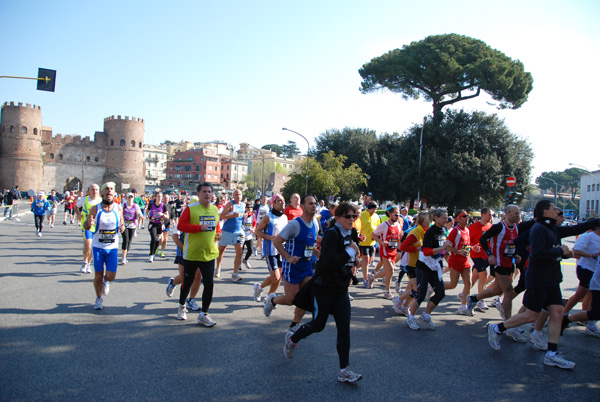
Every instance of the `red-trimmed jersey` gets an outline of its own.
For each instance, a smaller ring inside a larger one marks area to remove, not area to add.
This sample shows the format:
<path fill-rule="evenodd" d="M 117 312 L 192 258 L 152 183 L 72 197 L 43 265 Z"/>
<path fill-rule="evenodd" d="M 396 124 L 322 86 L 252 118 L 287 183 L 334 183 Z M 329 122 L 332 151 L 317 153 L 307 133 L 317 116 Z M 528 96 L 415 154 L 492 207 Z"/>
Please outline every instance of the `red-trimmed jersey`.
<path fill-rule="evenodd" d="M 383 241 L 387 241 L 388 245 L 380 244 L 380 257 L 391 259 L 395 259 L 396 254 L 400 244 L 400 239 L 403 233 L 402 228 L 398 222 L 391 224 L 389 220 L 380 224 L 373 232 L 373 234 L 380 236 Z"/>
<path fill-rule="evenodd" d="M 489 222 L 487 224 L 483 225 L 480 220 L 479 220 L 471 224 L 468 229 L 470 236 L 470 244 L 473 248 L 478 245 L 480 246 L 480 239 L 483 233 L 490 229 L 493 223 Z M 471 249 L 471 258 L 478 258 L 487 259 L 487 255 L 483 249 L 482 249 L 477 253 Z"/>
<path fill-rule="evenodd" d="M 457 225 L 452 228 L 447 238 L 448 241 L 452 242 L 452 247 L 458 250 L 462 250 L 470 246 L 471 243 L 469 230 L 465 228 L 464 229 Z M 460 254 L 451 253 L 449 261 L 449 267 L 457 266 L 461 266 L 470 267 L 470 263 L 467 257 L 459 255 Z"/>
<path fill-rule="evenodd" d="M 500 232 L 489 240 L 490 249 L 496 260 L 498 266 L 505 267 L 512 267 L 513 263 L 513 259 L 516 253 L 514 242 L 518 235 L 518 228 L 516 224 L 509 228 L 502 220 L 499 224 L 501 225 Z"/>

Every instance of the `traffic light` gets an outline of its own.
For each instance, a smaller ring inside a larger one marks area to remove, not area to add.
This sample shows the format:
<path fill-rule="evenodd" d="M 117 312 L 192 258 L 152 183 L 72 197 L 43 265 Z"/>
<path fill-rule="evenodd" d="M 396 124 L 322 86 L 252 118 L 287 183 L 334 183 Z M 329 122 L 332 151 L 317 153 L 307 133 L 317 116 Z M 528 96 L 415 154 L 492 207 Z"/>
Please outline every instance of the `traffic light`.
<path fill-rule="evenodd" d="M 505 205 L 508 205 L 513 203 L 514 192 L 508 191 L 505 196 Z"/>

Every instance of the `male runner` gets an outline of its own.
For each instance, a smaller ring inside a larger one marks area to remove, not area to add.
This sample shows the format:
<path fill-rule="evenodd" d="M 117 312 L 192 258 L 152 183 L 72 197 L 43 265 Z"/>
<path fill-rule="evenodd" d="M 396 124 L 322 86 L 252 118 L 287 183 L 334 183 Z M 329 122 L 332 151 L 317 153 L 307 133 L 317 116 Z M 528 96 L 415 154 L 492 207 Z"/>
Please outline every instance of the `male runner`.
<path fill-rule="evenodd" d="M 376 242 L 371 235 L 380 223 L 380 217 L 375 213 L 378 207 L 377 202 L 371 201 L 368 205 L 366 210 L 362 212 L 360 216 L 361 226 L 361 231 L 362 239 L 359 245 L 362 256 L 361 259 L 361 265 L 364 283 L 363 283 L 365 288 L 369 288 L 368 277 L 368 267 L 373 262 L 375 254 L 374 246 Z"/>
<path fill-rule="evenodd" d="M 90 265 L 92 262 L 92 241 L 93 233 L 95 230 L 95 226 L 93 225 L 88 229 L 83 228 L 83 224 L 86 220 L 88 215 L 94 206 L 98 204 L 102 201 L 102 197 L 100 197 L 100 187 L 94 183 L 88 187 L 88 195 L 79 199 L 76 206 L 82 209 L 80 213 L 84 243 L 83 250 L 83 263 L 80 269 L 81 273 L 91 273 L 91 269 Z"/>
<path fill-rule="evenodd" d="M 297 217 L 301 216 L 303 213 L 302 207 L 301 209 L 300 204 L 301 199 L 299 194 L 295 193 L 290 196 L 290 204 L 285 208 L 284 213 L 287 217 L 289 222 Z"/>
<path fill-rule="evenodd" d="M 481 219 L 475 222 L 468 227 L 470 239 L 471 251 L 470 255 L 473 262 L 471 283 L 473 287 L 479 279 L 478 288 L 478 293 L 482 293 L 484 291 L 487 280 L 487 268 L 489 265 L 487 255 L 481 246 L 480 239 L 484 232 L 490 229 L 492 225 L 493 210 L 489 208 L 485 207 L 480 210 L 481 215 Z M 475 309 L 480 311 L 484 311 L 489 309 L 484 300 L 479 300 Z"/>
<path fill-rule="evenodd" d="M 242 193 L 239 189 L 234 191 L 232 200 L 225 205 L 220 215 L 220 219 L 224 221 L 222 229 L 222 236 L 219 242 L 219 255 L 217 259 L 217 265 L 215 277 L 220 277 L 221 269 L 221 264 L 224 252 L 228 245 L 234 245 L 235 249 L 235 254 L 233 271 L 231 279 L 234 282 L 239 282 L 243 279 L 237 274 L 241 264 L 243 247 L 245 241 L 245 237 L 242 225 L 243 219 L 249 215 L 245 209 L 245 204 L 241 203 Z"/>
<path fill-rule="evenodd" d="M 263 217 L 268 214 L 271 208 L 267 203 L 267 196 L 263 195 L 260 200 L 260 203 L 258 207 L 255 212 L 256 212 L 255 218 L 256 224 L 260 223 Z M 263 238 L 258 236 L 257 237 L 257 243 L 253 250 L 255 256 L 257 256 L 257 251 L 261 251 L 261 256 L 264 256 L 265 254 L 263 251 Z"/>

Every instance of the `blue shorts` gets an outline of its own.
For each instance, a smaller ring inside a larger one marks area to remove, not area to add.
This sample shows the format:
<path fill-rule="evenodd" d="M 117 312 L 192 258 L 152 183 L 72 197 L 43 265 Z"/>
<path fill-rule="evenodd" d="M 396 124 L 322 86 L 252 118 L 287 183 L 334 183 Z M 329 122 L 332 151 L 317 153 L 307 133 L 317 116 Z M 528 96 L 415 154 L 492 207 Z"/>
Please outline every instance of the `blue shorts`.
<path fill-rule="evenodd" d="M 93 257 L 94 267 L 95 272 L 103 272 L 106 265 L 106 271 L 115 272 L 116 274 L 118 263 L 118 248 L 106 249 L 93 247 L 92 250 Z"/>
<path fill-rule="evenodd" d="M 85 230 L 84 228 L 83 232 L 83 236 L 84 240 L 92 240 L 93 236 L 93 232 L 89 230 Z"/>
<path fill-rule="evenodd" d="M 272 256 L 273 255 L 267 255 L 265 258 L 267 266 L 269 272 L 275 271 L 276 269 L 280 269 L 282 266 L 282 262 L 280 254 Z"/>
<path fill-rule="evenodd" d="M 282 270 L 282 276 L 286 282 L 290 283 L 295 285 L 300 284 L 303 282 L 305 278 L 313 276 L 313 270 L 311 266 L 307 269 L 300 271 L 296 269 L 291 269 L 290 264 L 283 264 L 285 265 Z"/>
<path fill-rule="evenodd" d="M 219 242 L 219 245 L 223 247 L 230 245 L 237 245 L 235 244 L 243 245 L 245 242 L 245 236 L 243 231 L 237 232 L 229 232 L 223 231 L 221 235 L 222 236 Z"/>

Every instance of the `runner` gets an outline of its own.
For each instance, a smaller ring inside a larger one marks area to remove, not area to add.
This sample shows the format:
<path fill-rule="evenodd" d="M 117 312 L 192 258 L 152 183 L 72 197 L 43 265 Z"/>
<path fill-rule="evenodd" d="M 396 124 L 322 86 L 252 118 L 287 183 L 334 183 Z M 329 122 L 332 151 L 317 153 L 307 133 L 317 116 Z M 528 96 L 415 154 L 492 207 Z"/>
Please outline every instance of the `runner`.
<path fill-rule="evenodd" d="M 74 192 L 72 194 L 68 191 L 65 191 L 64 202 L 64 218 L 63 225 L 67 225 L 67 219 L 69 218 L 71 224 L 73 224 L 75 219 L 75 210 L 77 198 Z"/>
<path fill-rule="evenodd" d="M 100 197 L 100 187 L 94 183 L 88 187 L 88 195 L 79 199 L 76 205 L 80 210 L 80 219 L 84 241 L 83 252 L 83 263 L 79 272 L 86 273 L 91 273 L 92 255 L 92 242 L 93 232 L 95 231 L 95 227 L 93 224 L 90 229 L 86 230 L 83 226 L 91 209 L 102 201 L 102 197 Z"/>
<path fill-rule="evenodd" d="M 164 228 L 161 235 L 160 246 L 160 254 L 157 247 L 156 254 L 162 258 L 166 257 L 164 252 L 166 248 L 171 225 L 171 217 L 173 217 L 173 208 L 170 202 L 170 196 L 167 194 L 163 194 L 163 204 L 165 205 L 166 209 L 167 216 L 163 218 L 163 224 Z"/>
<path fill-rule="evenodd" d="M 397 207 L 391 207 L 385 214 L 390 218 L 376 227 L 372 234 L 372 238 L 379 243 L 380 247 L 379 254 L 384 268 L 375 274 L 369 274 L 369 288 L 373 288 L 373 281 L 378 278 L 384 278 L 385 290 L 383 297 L 391 301 L 392 297 L 390 289 L 391 281 L 393 276 L 398 246 L 403 233 L 399 220 L 400 215 Z"/>
<path fill-rule="evenodd" d="M 360 216 L 361 224 L 361 234 L 365 237 L 360 241 L 361 261 L 361 266 L 363 277 L 363 284 L 365 288 L 369 288 L 368 279 L 369 270 L 368 269 L 369 265 L 373 262 L 375 254 L 375 250 L 374 246 L 376 242 L 371 235 L 380 223 L 380 217 L 375 213 L 378 207 L 377 202 L 371 201 L 368 205 L 366 210 L 362 212 Z"/>
<path fill-rule="evenodd" d="M 60 203 L 56 196 L 56 190 L 52 189 L 54 190 L 51 190 L 51 194 L 47 196 L 47 201 L 49 202 L 51 209 L 46 213 L 47 219 L 51 228 L 54 228 L 54 224 L 58 206 Z"/>
<path fill-rule="evenodd" d="M 253 289 L 253 297 L 256 302 L 261 302 L 263 289 L 270 285 L 268 294 L 276 293 L 281 281 L 281 275 L 282 265 L 281 256 L 275 247 L 273 242 L 281 231 L 288 223 L 288 217 L 283 213 L 285 206 L 285 202 L 283 196 L 277 194 L 272 197 L 272 210 L 264 216 L 257 226 L 255 232 L 258 238 L 264 239 L 264 245 L 263 249 L 265 256 L 269 276 L 261 283 L 255 283 Z"/>
<path fill-rule="evenodd" d="M 447 239 L 452 243 L 447 249 L 451 254 L 449 258 L 448 264 L 450 268 L 450 282 L 445 284 L 445 290 L 454 289 L 457 285 L 459 277 L 463 279 L 463 289 L 460 295 L 461 301 L 461 305 L 456 314 L 472 316 L 474 311 L 467 309 L 467 298 L 470 293 L 471 284 L 470 283 L 470 266 L 469 257 L 471 240 L 469 232 L 466 227 L 469 217 L 465 210 L 460 210 L 456 216 L 457 224 L 450 232 Z"/>
<path fill-rule="evenodd" d="M 148 229 L 151 237 L 150 244 L 150 250 L 148 260 L 151 264 L 154 260 L 154 256 L 157 251 L 162 239 L 162 235 L 164 222 L 168 218 L 167 207 L 162 201 L 162 193 L 159 191 L 154 193 L 153 200 L 148 203 L 147 211 L 148 221 Z"/>
<path fill-rule="evenodd" d="M 241 203 L 242 193 L 239 189 L 234 191 L 232 200 L 225 205 L 220 215 L 220 219 L 224 221 L 222 228 L 222 236 L 219 242 L 219 255 L 217 259 L 217 265 L 215 277 L 220 277 L 221 269 L 221 264 L 225 250 L 228 245 L 234 245 L 235 251 L 234 265 L 231 280 L 234 282 L 239 282 L 243 279 L 239 275 L 238 271 L 240 267 L 242 258 L 242 250 L 245 240 L 244 232 L 242 225 L 243 219 L 252 214 L 252 211 L 246 212 L 245 205 Z"/>
<path fill-rule="evenodd" d="M 290 198 L 290 204 L 285 208 L 284 213 L 287 217 L 289 222 L 296 218 L 301 216 L 303 214 L 303 210 L 300 205 L 301 203 L 301 196 L 297 193 L 293 193 Z"/>
<path fill-rule="evenodd" d="M 410 329 L 419 330 L 422 324 L 425 328 L 433 330 L 437 327 L 432 321 L 430 315 L 440 302 L 445 296 L 444 284 L 442 280 L 443 270 L 442 260 L 443 258 L 442 251 L 447 250 L 450 243 L 446 238 L 444 227 L 448 219 L 447 211 L 443 209 L 434 209 L 432 215 L 434 224 L 428 229 L 423 238 L 423 243 L 416 266 L 417 282 L 418 293 L 416 298 L 412 303 L 409 310 L 409 315 L 406 322 Z M 416 320 L 415 315 L 421 303 L 425 300 L 429 284 L 436 291 L 429 300 L 425 312 Z"/>
<path fill-rule="evenodd" d="M 250 202 L 245 202 L 245 217 L 243 220 L 243 224 L 242 226 L 244 231 L 245 241 L 243 246 L 242 255 L 245 247 L 246 251 L 246 255 L 242 258 L 242 263 L 247 270 L 252 268 L 248 261 L 256 247 L 253 247 L 253 237 L 255 229 L 257 223 L 255 215 L 252 210 L 253 206 Z"/>
<path fill-rule="evenodd" d="M 362 379 L 362 375 L 352 372 L 349 367 L 350 333 L 350 323 L 351 311 L 348 290 L 357 255 L 359 251 L 358 245 L 354 240 L 358 235 L 352 228 L 353 221 L 358 217 L 357 209 L 353 204 L 343 202 L 334 210 L 334 219 L 330 224 L 330 230 L 326 230 L 322 241 L 320 259 L 316 267 L 314 286 L 310 289 L 314 292 L 314 300 L 315 308 L 312 321 L 303 325 L 294 333 L 287 331 L 285 338 L 284 353 L 288 358 L 292 358 L 294 350 L 300 340 L 324 329 L 330 314 L 334 316 L 337 332 L 337 349 L 339 361 L 339 368 L 338 381 L 352 383 Z"/>
<path fill-rule="evenodd" d="M 260 203 L 258 207 L 255 212 L 255 225 L 261 222 L 262 218 L 272 209 L 267 203 L 267 196 L 263 195 L 260 200 Z M 265 255 L 262 245 L 263 243 L 263 239 L 257 236 L 257 241 L 256 245 L 253 250 L 254 252 L 254 256 L 257 256 L 259 250 L 261 252 L 261 256 Z"/>
<path fill-rule="evenodd" d="M 144 221 L 146 213 L 146 209 L 145 206 L 146 204 L 143 198 L 138 195 L 137 190 L 133 187 L 132 192 L 134 195 L 134 203 L 138 205 L 142 214 L 142 218 L 138 221 L 138 225 L 137 229 L 141 229 L 142 231 L 144 228 Z"/>
<path fill-rule="evenodd" d="M 284 295 L 278 296 L 274 293 L 269 294 L 264 305 L 264 313 L 268 318 L 277 304 L 288 305 L 293 305 L 293 300 L 299 289 L 313 276 L 313 259 L 319 257 L 319 251 L 315 246 L 319 224 L 315 217 L 317 204 L 314 196 L 306 195 L 301 200 L 300 204 L 303 212 L 301 216 L 294 219 L 286 225 L 273 241 L 274 246 L 283 259 L 282 264 L 282 276 L 284 280 Z M 289 330 L 293 331 L 300 321 L 305 311 L 296 307 Z"/>
<path fill-rule="evenodd" d="M 126 203 L 122 206 L 122 210 L 124 221 L 124 230 L 122 234 L 122 264 L 124 265 L 128 263 L 127 257 L 136 229 L 138 220 L 142 219 L 142 214 L 138 205 L 134 203 L 134 193 L 128 193 L 126 197 L 127 198 Z"/>
<path fill-rule="evenodd" d="M 94 306 L 95 310 L 103 310 L 103 296 L 108 295 L 110 290 L 110 283 L 115 279 L 118 262 L 118 232 L 123 232 L 125 226 L 121 207 L 113 202 L 115 191 L 115 182 L 109 182 L 102 185 L 101 196 L 101 203 L 91 207 L 84 223 L 84 230 L 93 231 L 92 248 L 95 274 L 93 283 L 96 295 L 96 300 Z"/>
<path fill-rule="evenodd" d="M 44 198 L 45 194 L 44 191 L 40 191 L 37 195 L 37 198 L 32 202 L 31 206 L 31 210 L 34 215 L 34 221 L 36 229 L 36 234 L 38 237 L 42 237 L 43 224 L 44 218 L 51 207 L 49 202 Z"/>
<path fill-rule="evenodd" d="M 186 234 L 183 244 L 183 261 L 184 275 L 183 284 L 180 288 L 180 294 L 177 318 L 181 320 L 187 319 L 185 302 L 196 275 L 196 271 L 200 270 L 204 286 L 201 311 L 197 320 L 198 324 L 208 327 L 212 327 L 217 323 L 209 316 L 208 311 L 213 297 L 215 261 L 219 254 L 215 241 L 222 237 L 218 224 L 219 216 L 217 208 L 210 203 L 213 189 L 212 184 L 203 181 L 197 187 L 198 202 L 191 203 L 183 211 L 178 224 L 178 230 Z"/>
<path fill-rule="evenodd" d="M 471 281 L 473 287 L 478 280 L 478 293 L 482 293 L 484 291 L 487 280 L 487 268 L 489 265 L 487 255 L 481 246 L 480 241 L 482 234 L 491 228 L 492 224 L 493 211 L 489 208 L 485 207 L 480 210 L 481 219 L 473 223 L 468 227 L 470 239 L 471 251 L 470 255 L 473 262 L 472 275 Z M 484 300 L 479 300 L 475 309 L 482 312 L 489 309 Z"/>

